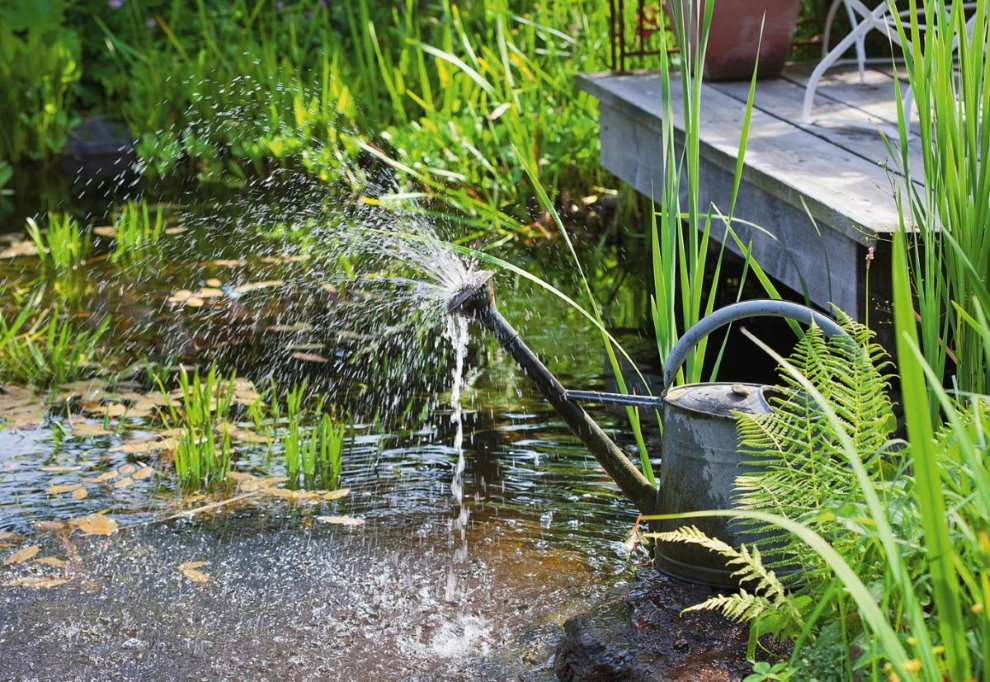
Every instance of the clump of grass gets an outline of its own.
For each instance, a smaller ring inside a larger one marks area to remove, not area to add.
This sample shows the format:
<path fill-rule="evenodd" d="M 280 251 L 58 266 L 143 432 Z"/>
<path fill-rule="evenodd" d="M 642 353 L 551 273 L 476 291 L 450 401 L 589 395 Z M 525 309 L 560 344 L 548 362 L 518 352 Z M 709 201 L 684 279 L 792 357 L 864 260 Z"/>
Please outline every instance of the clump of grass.
<path fill-rule="evenodd" d="M 92 240 L 89 231 L 83 229 L 69 214 L 55 213 L 48 213 L 48 228 L 43 232 L 35 220 L 27 218 L 27 232 L 34 244 L 42 267 L 57 271 L 71 270 L 81 264 L 90 254 L 92 247 Z"/>
<path fill-rule="evenodd" d="M 115 249 L 111 256 L 111 262 L 130 262 L 144 254 L 148 253 L 150 248 L 157 244 L 165 233 L 164 209 L 159 205 L 153 212 L 146 202 L 127 202 L 122 207 L 114 222 Z"/>
<path fill-rule="evenodd" d="M 4 318 L 0 318 L 0 380 L 39 385 L 55 385 L 79 379 L 92 365 L 94 357 L 98 354 L 99 343 L 109 326 L 111 318 L 104 318 L 94 329 L 81 329 L 70 319 L 47 313 L 40 313 L 31 305 L 24 308 L 9 324 Z M 33 324 L 29 324 L 33 315 L 38 315 Z"/>
<path fill-rule="evenodd" d="M 167 427 L 179 430 L 173 455 L 176 474 L 181 486 L 187 489 L 199 489 L 210 488 L 225 479 L 233 453 L 228 417 L 232 409 L 234 397 L 234 377 L 224 378 L 218 374 L 216 367 L 211 367 L 203 377 L 197 368 L 191 376 L 183 367 L 179 374 L 179 405 L 174 405 L 170 402 L 165 420 Z M 163 393 L 167 392 L 159 379 L 159 385 Z"/>
<path fill-rule="evenodd" d="M 292 388 L 286 395 L 286 409 L 287 427 L 282 442 L 288 476 L 293 483 L 305 487 L 332 490 L 338 486 L 346 428 L 344 424 L 336 421 L 324 411 L 325 398 L 319 398 L 313 411 L 317 414 L 322 413 L 316 424 L 308 428 L 304 424 L 306 412 L 301 406 L 308 387 L 305 381 Z"/>

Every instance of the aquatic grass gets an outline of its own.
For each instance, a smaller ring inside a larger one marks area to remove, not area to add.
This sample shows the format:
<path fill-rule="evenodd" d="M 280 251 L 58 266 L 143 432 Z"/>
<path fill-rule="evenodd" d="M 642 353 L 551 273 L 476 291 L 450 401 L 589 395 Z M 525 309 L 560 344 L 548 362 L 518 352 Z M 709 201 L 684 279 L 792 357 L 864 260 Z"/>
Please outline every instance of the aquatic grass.
<path fill-rule="evenodd" d="M 302 404 L 308 393 L 308 383 L 304 381 L 286 392 L 286 425 L 281 440 L 288 478 L 296 485 L 327 490 L 338 488 L 346 429 L 345 424 L 334 420 L 325 411 L 325 397 L 318 398 L 312 413 L 319 415 L 315 424 L 309 428 L 303 424 L 308 411 L 303 409 Z"/>
<path fill-rule="evenodd" d="M 42 267 L 57 271 L 72 270 L 85 261 L 92 251 L 92 237 L 89 231 L 81 227 L 71 215 L 64 213 L 49 212 L 47 228 L 43 232 L 33 217 L 26 220 L 26 230 L 36 249 Z"/>
<path fill-rule="evenodd" d="M 154 249 L 164 235 L 166 227 L 163 207 L 159 205 L 153 211 L 145 201 L 128 201 L 120 209 L 114 221 L 114 250 L 111 256 L 111 262 L 133 262 L 154 253 Z"/>
<path fill-rule="evenodd" d="M 177 431 L 173 459 L 176 475 L 181 486 L 186 489 L 208 489 L 223 481 L 228 471 L 233 453 L 229 421 L 235 395 L 235 376 L 223 377 L 215 366 L 211 366 L 203 376 L 197 368 L 191 376 L 184 368 L 180 368 L 178 398 L 175 403 L 159 377 L 155 378 L 167 402 L 164 420 L 166 427 Z"/>
<path fill-rule="evenodd" d="M 100 352 L 100 341 L 108 329 L 111 321 L 109 317 L 103 318 L 97 326 L 90 329 L 79 328 L 72 319 L 27 306 L 9 323 L 5 320 L 0 320 L 0 380 L 44 386 L 55 385 L 75 380 L 92 370 L 94 362 Z M 36 318 L 29 324 L 32 317 Z"/>

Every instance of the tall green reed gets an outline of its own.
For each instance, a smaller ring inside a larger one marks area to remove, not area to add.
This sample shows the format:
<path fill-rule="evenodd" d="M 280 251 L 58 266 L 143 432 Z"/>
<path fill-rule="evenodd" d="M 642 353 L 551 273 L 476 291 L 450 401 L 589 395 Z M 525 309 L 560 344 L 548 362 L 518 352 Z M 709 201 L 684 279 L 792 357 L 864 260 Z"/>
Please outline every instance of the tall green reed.
<path fill-rule="evenodd" d="M 990 309 L 990 289 L 986 283 L 990 270 L 990 233 L 985 229 L 990 219 L 990 175 L 986 165 L 990 144 L 986 131 L 990 125 L 990 21 L 988 0 L 978 0 L 968 9 L 960 2 L 909 0 L 907 19 L 896 19 L 896 31 L 906 47 L 905 68 L 919 120 L 918 131 L 923 168 L 911 167 L 910 133 L 915 132 L 902 110 L 898 118 L 900 163 L 905 174 L 902 228 L 915 230 L 910 265 L 921 321 L 919 343 L 928 364 L 939 376 L 949 376 L 961 390 L 990 393 L 990 365 L 984 362 L 982 344 L 976 330 L 964 319 L 972 315 L 977 304 L 984 310 Z M 898 95 L 902 89 L 895 79 Z"/>

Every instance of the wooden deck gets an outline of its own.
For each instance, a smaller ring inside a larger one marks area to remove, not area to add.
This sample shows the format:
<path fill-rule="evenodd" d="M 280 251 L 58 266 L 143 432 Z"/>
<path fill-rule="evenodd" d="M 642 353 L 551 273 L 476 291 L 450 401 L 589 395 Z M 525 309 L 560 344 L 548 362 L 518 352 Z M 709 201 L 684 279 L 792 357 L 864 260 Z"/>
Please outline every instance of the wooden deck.
<path fill-rule="evenodd" d="M 758 82 L 736 217 L 760 226 L 762 230 L 740 225 L 735 228 L 744 241 L 753 243 L 754 255 L 770 275 L 823 307 L 832 302 L 862 320 L 869 311 L 885 307 L 889 237 L 899 224 L 895 193 L 903 188 L 904 178 L 894 170 L 900 166 L 891 157 L 881 131 L 896 132 L 896 107 L 893 80 L 889 70 L 867 69 L 865 85 L 854 70 L 838 70 L 825 76 L 817 92 L 812 125 L 799 121 L 809 65 L 787 68 L 782 79 Z M 578 85 L 601 101 L 601 164 L 644 195 L 657 197 L 662 186 L 660 79 L 655 72 L 625 74 L 592 74 L 579 76 Z M 731 83 L 706 83 L 703 87 L 701 121 L 701 202 L 728 209 L 749 83 Z M 680 83 L 673 83 L 676 134 L 683 134 Z M 920 161 L 917 139 L 912 135 L 912 171 L 920 175 Z M 871 246 L 875 248 L 867 292 L 867 255 Z M 727 246 L 738 251 L 730 238 Z"/>

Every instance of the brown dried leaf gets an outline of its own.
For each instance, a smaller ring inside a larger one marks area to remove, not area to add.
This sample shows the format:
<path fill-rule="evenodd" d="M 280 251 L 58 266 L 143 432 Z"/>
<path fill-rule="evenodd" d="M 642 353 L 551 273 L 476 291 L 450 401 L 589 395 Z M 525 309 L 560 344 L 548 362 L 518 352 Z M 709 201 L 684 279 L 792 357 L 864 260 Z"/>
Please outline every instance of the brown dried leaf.
<path fill-rule="evenodd" d="M 113 226 L 100 226 L 92 228 L 93 233 L 100 236 L 108 237 L 112 238 L 116 237 L 116 228 Z"/>
<path fill-rule="evenodd" d="M 116 489 L 121 489 L 129 486 L 134 484 L 134 479 L 129 476 L 122 478 L 115 482 L 114 487 Z"/>
<path fill-rule="evenodd" d="M 223 284 L 221 280 L 214 278 L 206 279 L 205 283 L 208 287 L 219 288 Z"/>
<path fill-rule="evenodd" d="M 208 287 L 204 287 L 194 295 L 198 297 L 198 298 L 205 299 L 223 296 L 224 292 L 217 288 Z"/>
<path fill-rule="evenodd" d="M 175 439 L 170 437 L 162 437 L 166 435 L 163 433 L 150 438 L 143 438 L 133 439 L 110 449 L 110 451 L 121 452 L 129 454 L 141 454 L 164 449 L 173 449 L 175 446 Z"/>
<path fill-rule="evenodd" d="M 359 526 L 365 523 L 363 519 L 355 517 L 339 516 L 317 516 L 316 519 L 324 523 L 336 524 L 348 526 Z"/>
<path fill-rule="evenodd" d="M 72 423 L 72 435 L 76 437 L 89 437 L 105 435 L 112 433 L 112 431 L 106 429 L 99 423 L 81 421 Z"/>
<path fill-rule="evenodd" d="M 186 231 L 188 228 L 181 226 L 176 226 L 174 227 L 169 227 L 164 230 L 166 235 L 172 235 L 179 234 Z"/>
<path fill-rule="evenodd" d="M 78 483 L 73 483 L 69 484 L 55 484 L 51 485 L 46 489 L 46 493 L 50 495 L 58 495 L 66 492 L 70 492 L 82 487 L 82 484 Z"/>
<path fill-rule="evenodd" d="M 64 522 L 51 520 L 43 520 L 41 521 L 33 521 L 32 525 L 39 530 L 60 531 L 66 528 L 68 526 Z"/>
<path fill-rule="evenodd" d="M 272 441 L 270 437 L 234 427 L 228 430 L 228 432 L 231 438 L 240 442 L 251 443 L 268 443 Z"/>
<path fill-rule="evenodd" d="M 257 290 L 267 288 L 284 286 L 285 282 L 282 280 L 271 280 L 269 281 L 265 281 L 243 284 L 235 288 L 233 292 L 238 295 L 243 294 Z"/>
<path fill-rule="evenodd" d="M 260 261 L 267 264 L 286 263 L 290 263 L 303 262 L 309 259 L 308 255 L 303 254 L 299 255 L 278 257 L 270 256 L 262 257 Z"/>
<path fill-rule="evenodd" d="M 329 362 L 328 360 L 322 356 L 316 354 L 299 352 L 295 352 L 291 354 L 291 357 L 308 362 L 323 363 Z"/>
<path fill-rule="evenodd" d="M 244 261 L 240 260 L 228 259 L 221 259 L 210 262 L 214 265 L 220 267 L 240 267 L 244 265 Z"/>
<path fill-rule="evenodd" d="M 21 256 L 28 256 L 37 255 L 37 250 L 33 242 L 29 240 L 15 241 L 11 243 L 9 247 L 0 250 L 0 259 L 9 259 Z"/>
<path fill-rule="evenodd" d="M 99 513 L 87 516 L 70 520 L 69 524 L 74 527 L 78 528 L 83 535 L 98 535 L 109 536 L 118 530 L 118 524 L 114 519 Z"/>
<path fill-rule="evenodd" d="M 134 473 L 132 477 L 136 480 L 143 480 L 148 478 L 154 473 L 154 469 L 150 467 L 146 466 L 139 470 Z"/>
<path fill-rule="evenodd" d="M 87 411 L 94 414 L 111 418 L 118 418 L 124 415 L 128 409 L 125 405 L 118 403 L 110 403 L 89 408 Z"/>
<path fill-rule="evenodd" d="M 40 545 L 34 544 L 26 547 L 13 553 L 7 557 L 6 562 L 8 564 L 13 564 L 22 562 L 34 558 L 40 551 Z"/>
<path fill-rule="evenodd" d="M 41 576 L 29 576 L 12 579 L 3 584 L 8 587 L 21 587 L 33 589 L 45 589 L 65 584 L 67 579 L 53 578 Z"/>
<path fill-rule="evenodd" d="M 53 473 L 59 473 L 77 471 L 83 468 L 80 466 L 42 466 L 38 468 L 41 471 Z"/>
<path fill-rule="evenodd" d="M 192 562 L 186 562 L 180 565 L 179 568 L 186 577 L 194 582 L 201 583 L 205 583 L 209 581 L 210 577 L 209 575 L 196 569 L 210 564 L 209 562 L 201 561 L 194 561 Z"/>
<path fill-rule="evenodd" d="M 84 487 L 80 487 L 72 492 L 72 497 L 75 499 L 80 500 L 84 499 L 88 497 L 88 491 Z"/>
<path fill-rule="evenodd" d="M 266 327 L 266 331 L 279 332 L 283 332 L 287 333 L 292 332 L 301 332 L 310 331 L 313 329 L 312 325 L 304 322 L 297 322 L 299 323 L 273 325 Z"/>
<path fill-rule="evenodd" d="M 189 307 L 196 308 L 202 307 L 205 303 L 203 299 L 196 296 L 193 296 L 185 301 L 185 305 Z"/>
<path fill-rule="evenodd" d="M 68 562 L 53 556 L 46 556 L 35 560 L 35 563 L 52 566 L 58 568 L 64 569 L 68 567 Z"/>
<path fill-rule="evenodd" d="M 117 469 L 118 474 L 123 475 L 129 475 L 133 473 L 137 470 L 137 466 L 131 463 L 127 463 Z"/>
<path fill-rule="evenodd" d="M 342 498 L 349 494 L 350 490 L 349 488 L 342 488 L 332 491 L 322 492 L 323 500 L 330 501 Z"/>

